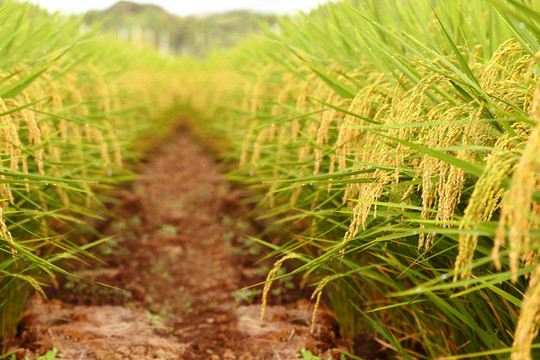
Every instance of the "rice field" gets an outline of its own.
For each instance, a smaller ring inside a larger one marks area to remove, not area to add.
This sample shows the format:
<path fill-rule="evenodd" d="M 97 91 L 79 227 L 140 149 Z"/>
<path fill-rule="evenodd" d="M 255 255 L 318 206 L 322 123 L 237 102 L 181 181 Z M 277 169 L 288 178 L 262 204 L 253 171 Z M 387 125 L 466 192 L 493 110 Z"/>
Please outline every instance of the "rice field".
<path fill-rule="evenodd" d="M 137 159 L 136 154 L 145 149 L 140 143 L 150 144 L 149 140 L 170 128 L 170 119 L 165 115 L 174 108 L 176 81 L 169 76 L 174 70 L 172 61 L 159 57 L 154 51 L 127 49 L 120 43 L 97 37 L 93 30 L 81 31 L 81 20 L 60 15 L 50 15 L 38 8 L 29 5 L 9 3 L 0 8 L 1 37 L 0 42 L 0 120 L 1 124 L 0 207 L 0 338 L 9 339 L 14 335 L 29 291 L 44 294 L 43 286 L 56 286 L 56 275 L 68 273 L 64 270 L 66 262 L 77 262 L 90 255 L 88 249 L 98 243 L 80 243 L 78 233 L 92 231 L 91 222 L 107 216 L 108 191 L 115 185 L 128 181 L 135 176 L 130 169 Z"/>
<path fill-rule="evenodd" d="M 66 273 L 59 264 L 87 257 L 90 244 L 77 244 L 72 235 L 88 227 L 80 220 L 106 216 L 107 189 L 134 178 L 129 169 L 147 136 L 161 136 L 171 125 L 172 111 L 180 106 L 191 108 L 194 132 L 211 140 L 230 170 L 228 178 L 253 191 L 254 214 L 270 226 L 256 241 L 268 246 L 268 257 L 276 260 L 263 287 L 262 317 L 273 281 L 291 276 L 311 291 L 313 307 L 328 307 L 340 326 L 340 335 L 353 343 L 366 331 L 372 332 L 396 359 L 534 359 L 539 357 L 538 324 L 540 309 L 539 225 L 540 153 L 540 64 L 540 2 L 532 0 L 411 1 L 357 0 L 325 5 L 310 13 L 280 18 L 278 31 L 267 29 L 266 35 L 249 38 L 231 50 L 216 50 L 202 61 L 162 57 L 150 49 L 138 50 L 96 37 L 94 31 L 81 32 L 77 19 L 49 18 L 37 8 L 16 4 L 0 10 L 3 35 L 0 39 L 2 169 L 0 173 L 1 213 L 0 295 L 1 337 L 12 336 L 24 302 L 12 300 L 55 281 L 55 273 Z M 284 265 L 289 272 L 277 276 Z"/>
<path fill-rule="evenodd" d="M 360 1 L 324 6 L 314 13 L 281 20 L 279 33 L 249 43 L 229 54 L 230 89 L 216 86 L 217 91 L 194 105 L 212 121 L 209 126 L 227 134 L 230 160 L 239 166 L 228 176 L 257 190 L 258 216 L 275 221 L 275 233 L 289 232 L 284 240 L 265 243 L 277 257 L 276 268 L 289 263 L 290 275 L 300 275 L 305 286 L 311 287 L 316 308 L 324 292 L 329 299 L 327 303 L 339 322 L 341 334 L 353 340 L 364 330 L 377 331 L 379 340 L 403 359 L 507 358 L 526 359 L 537 358 L 538 273 L 538 125 L 540 90 L 538 86 L 539 23 L 538 2 L 494 1 L 421 2 L 409 1 Z M 275 268 L 269 275 L 264 294 L 274 278 Z M 224 78 L 222 68 L 215 75 Z"/>

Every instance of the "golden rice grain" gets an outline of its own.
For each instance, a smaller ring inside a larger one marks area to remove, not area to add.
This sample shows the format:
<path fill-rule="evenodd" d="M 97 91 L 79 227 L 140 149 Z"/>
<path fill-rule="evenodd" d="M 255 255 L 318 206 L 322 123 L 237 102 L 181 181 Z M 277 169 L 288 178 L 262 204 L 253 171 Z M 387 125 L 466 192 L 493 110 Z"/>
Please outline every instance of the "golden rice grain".
<path fill-rule="evenodd" d="M 531 346 L 538 333 L 538 325 L 540 322 L 540 265 L 538 265 L 530 278 L 529 285 L 525 293 L 516 329 L 514 333 L 513 350 L 511 354 L 511 360 L 532 360 L 531 353 Z"/>
<path fill-rule="evenodd" d="M 536 123 L 527 142 L 513 176 L 511 185 L 503 200 L 502 208 L 492 253 L 495 266 L 500 270 L 501 266 L 499 255 L 500 248 L 504 245 L 507 235 L 509 239 L 510 251 L 509 255 L 512 274 L 512 281 L 516 281 L 520 258 L 530 251 L 529 247 L 531 239 L 529 231 L 533 205 L 532 195 L 534 190 L 538 188 L 540 181 L 540 165 L 538 161 L 538 155 L 540 151 L 540 86 L 538 86 L 534 94 L 531 109 L 531 117 Z"/>
<path fill-rule="evenodd" d="M 264 319 L 265 312 L 266 308 L 268 292 L 270 291 L 270 288 L 276 274 L 279 270 L 285 261 L 291 259 L 296 258 L 300 255 L 293 253 L 287 255 L 276 261 L 273 267 L 269 272 L 265 283 L 262 295 L 261 310 L 261 317 L 260 315 L 261 320 Z"/>

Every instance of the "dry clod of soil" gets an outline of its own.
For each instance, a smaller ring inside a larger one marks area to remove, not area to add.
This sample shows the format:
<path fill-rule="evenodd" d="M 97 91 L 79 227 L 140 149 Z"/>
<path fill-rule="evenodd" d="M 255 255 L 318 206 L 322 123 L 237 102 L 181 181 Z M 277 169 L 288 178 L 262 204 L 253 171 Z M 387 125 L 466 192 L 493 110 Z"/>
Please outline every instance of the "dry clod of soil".
<path fill-rule="evenodd" d="M 65 359 L 94 359 L 98 360 L 119 359 L 138 359 L 142 360 L 151 359 L 178 359 L 185 351 L 188 345 L 177 342 L 174 337 L 159 335 L 158 326 L 152 324 L 142 310 L 130 310 L 121 306 L 71 306 L 58 301 L 45 302 L 40 298 L 35 296 L 30 299 L 29 310 L 26 314 L 26 329 L 22 335 L 23 342 L 28 344 L 28 349 L 35 353 L 42 354 L 53 348 L 59 349 Z"/>
<path fill-rule="evenodd" d="M 328 319 L 319 319 L 315 327 L 314 335 L 310 334 L 313 308 L 301 300 L 293 306 L 271 306 L 267 308 L 264 321 L 260 319 L 260 305 L 239 306 L 235 311 L 238 322 L 238 329 L 247 336 L 246 342 L 253 348 L 271 349 L 276 358 L 289 359 L 297 358 L 295 354 L 299 354 L 302 348 L 315 349 L 325 353 L 324 360 L 331 356 L 331 349 L 335 345 L 335 335 L 329 329 L 330 325 Z M 330 338 L 323 336 L 331 333 Z"/>

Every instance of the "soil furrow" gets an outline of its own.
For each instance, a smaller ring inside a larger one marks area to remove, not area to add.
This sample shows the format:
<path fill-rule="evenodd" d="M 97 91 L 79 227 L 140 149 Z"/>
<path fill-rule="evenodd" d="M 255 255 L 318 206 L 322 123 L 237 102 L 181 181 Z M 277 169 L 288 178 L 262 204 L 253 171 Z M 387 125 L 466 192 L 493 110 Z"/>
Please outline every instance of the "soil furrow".
<path fill-rule="evenodd" d="M 328 316 L 321 311 L 314 336 L 310 333 L 312 306 L 301 300 L 291 302 L 291 291 L 280 297 L 286 304 L 269 306 L 264 322 L 259 319 L 259 306 L 250 303 L 259 297 L 256 290 L 240 291 L 243 287 L 263 280 L 268 268 L 252 262 L 260 250 L 260 246 L 249 242 L 246 235 L 256 235 L 245 215 L 239 191 L 233 191 L 220 172 L 217 165 L 187 133 L 181 132 L 175 141 L 158 152 L 129 191 L 125 190 L 115 218 L 106 231 L 106 235 L 117 235 L 114 239 L 98 248 L 98 255 L 105 258 L 105 264 L 96 263 L 77 272 L 91 279 L 123 290 L 117 290 L 86 281 L 66 280 L 52 301 L 46 302 L 36 297 L 31 299 L 19 341 L 20 355 L 36 356 L 57 347 L 65 359 L 292 359 L 304 347 L 315 353 L 325 352 L 325 360 L 336 345 L 336 338 Z"/>

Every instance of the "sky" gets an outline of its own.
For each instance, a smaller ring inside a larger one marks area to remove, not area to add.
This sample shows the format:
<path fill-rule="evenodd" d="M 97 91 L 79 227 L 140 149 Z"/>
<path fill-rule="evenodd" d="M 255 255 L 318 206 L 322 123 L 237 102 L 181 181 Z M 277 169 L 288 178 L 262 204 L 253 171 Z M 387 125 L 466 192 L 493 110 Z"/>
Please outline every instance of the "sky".
<path fill-rule="evenodd" d="M 299 10 L 308 10 L 316 6 L 321 3 L 327 2 L 330 0 L 130 0 L 139 3 L 154 4 L 162 7 L 172 13 L 182 16 L 212 13 L 231 10 L 250 10 L 269 13 L 293 13 Z M 29 2 L 39 5 L 53 11 L 61 10 L 70 13 L 80 13 L 90 10 L 107 8 L 114 4 L 117 0 L 94 0 L 90 1 L 82 0 L 29 0 Z"/>

